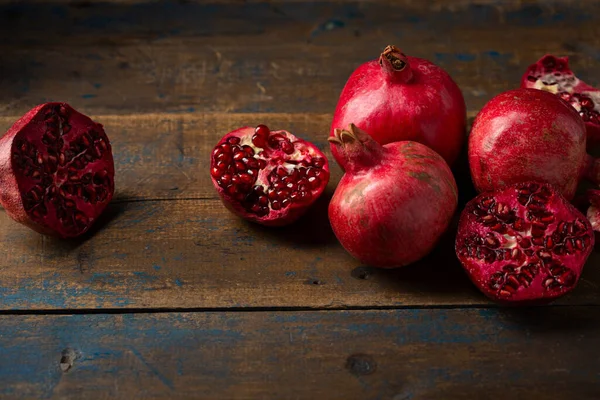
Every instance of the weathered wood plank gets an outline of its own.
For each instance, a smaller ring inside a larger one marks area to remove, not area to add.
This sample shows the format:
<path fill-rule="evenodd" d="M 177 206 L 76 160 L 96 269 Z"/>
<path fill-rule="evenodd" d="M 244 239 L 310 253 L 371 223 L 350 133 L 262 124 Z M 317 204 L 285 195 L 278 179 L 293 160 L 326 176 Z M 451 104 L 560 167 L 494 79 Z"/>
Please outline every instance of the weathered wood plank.
<path fill-rule="evenodd" d="M 325 308 L 479 304 L 490 304 L 472 286 L 456 260 L 453 245 L 454 225 L 430 256 L 415 264 L 396 271 L 380 271 L 366 267 L 350 257 L 336 241 L 326 217 L 327 200 L 323 199 L 295 225 L 280 229 L 269 229 L 245 222 L 232 215 L 216 200 L 149 201 L 114 204 L 91 233 L 78 241 L 63 241 L 44 237 L 11 221 L 4 214 L 0 214 L 0 310 L 20 309 L 149 308 L 305 307 Z M 559 300 L 560 304 L 600 304 L 600 268 L 600 254 L 596 249 L 590 258 L 578 287 L 571 295 Z"/>
<path fill-rule="evenodd" d="M 600 56 L 597 50 L 600 26 L 592 16 L 600 14 L 600 3 L 568 1 L 437 1 L 431 2 L 252 2 L 235 5 L 228 3 L 149 2 L 144 4 L 86 3 L 84 7 L 56 3 L 3 5 L 0 9 L 0 108 L 4 113 L 19 114 L 35 104 L 52 99 L 67 101 L 89 113 L 160 112 L 164 111 L 301 112 L 332 113 L 343 84 L 353 69 L 366 60 L 375 58 L 385 45 L 395 43 L 413 55 L 428 58 L 446 68 L 463 89 L 470 110 L 477 110 L 494 94 L 517 85 L 525 67 L 546 52 L 573 56 L 573 66 L 581 76 L 592 83 L 598 82 L 594 67 Z"/>
<path fill-rule="evenodd" d="M 512 310 L 483 309 L 309 312 L 249 313 L 197 313 L 51 316 L 0 316 L 0 395 L 3 399 L 32 398 L 65 399 L 298 399 L 356 399 L 365 400 L 388 399 L 514 399 L 518 398 L 561 399 L 595 399 L 600 397 L 600 309 L 596 307 L 556 307 L 544 309 Z"/>

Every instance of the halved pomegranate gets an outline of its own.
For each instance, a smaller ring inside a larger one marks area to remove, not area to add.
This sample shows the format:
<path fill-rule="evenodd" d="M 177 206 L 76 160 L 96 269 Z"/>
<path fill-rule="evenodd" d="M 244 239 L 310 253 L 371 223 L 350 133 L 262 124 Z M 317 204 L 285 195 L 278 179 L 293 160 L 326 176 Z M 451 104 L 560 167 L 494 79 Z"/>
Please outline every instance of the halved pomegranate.
<path fill-rule="evenodd" d="M 313 144 L 298 138 L 285 130 L 271 131 L 266 125 L 259 125 L 255 128 L 242 127 L 225 135 L 213 150 L 211 158 L 211 175 L 213 184 L 226 207 L 236 214 L 250 221 L 269 226 L 280 226 L 288 224 L 300 217 L 323 192 L 329 180 L 329 166 L 325 155 Z"/>
<path fill-rule="evenodd" d="M 495 192 L 483 193 L 469 202 L 461 215 L 455 246 L 457 255 L 473 283 L 488 297 L 499 302 L 515 304 L 544 303 L 562 296 L 575 288 L 585 263 L 594 245 L 594 237 L 591 225 L 585 217 L 549 184 L 527 182 L 513 185 Z"/>
<path fill-rule="evenodd" d="M 46 103 L 32 109 L 15 123 L 0 140 L 0 202 L 11 218 L 41 233 L 65 238 L 78 236 L 86 232 L 111 200 L 114 192 L 114 164 L 110 143 L 101 125 L 75 110 L 66 103 Z"/>
<path fill-rule="evenodd" d="M 551 55 L 546 55 L 534 64 L 530 65 L 523 76 L 521 82 L 521 87 L 526 88 L 531 88 L 543 90 L 553 93 L 572 105 L 577 111 L 585 123 L 587 132 L 587 146 L 600 144 L 600 91 L 577 78 L 569 68 L 568 57 L 558 57 Z"/>

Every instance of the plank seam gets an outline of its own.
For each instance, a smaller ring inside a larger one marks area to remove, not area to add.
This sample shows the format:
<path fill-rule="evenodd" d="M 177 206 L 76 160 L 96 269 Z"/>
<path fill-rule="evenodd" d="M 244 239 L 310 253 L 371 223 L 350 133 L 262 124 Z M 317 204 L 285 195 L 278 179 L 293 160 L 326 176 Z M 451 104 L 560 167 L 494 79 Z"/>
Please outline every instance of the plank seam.
<path fill-rule="evenodd" d="M 129 314 L 156 314 L 179 313 L 198 313 L 221 312 L 244 313 L 289 312 L 317 312 L 340 311 L 377 311 L 410 310 L 440 310 L 444 309 L 448 310 L 491 309 L 502 309 L 507 308 L 496 304 L 491 303 L 489 304 L 453 305 L 422 305 L 400 306 L 358 306 L 336 307 L 296 307 L 292 306 L 288 307 L 199 307 L 177 308 L 115 308 L 93 309 L 81 308 L 83 309 L 48 309 L 26 310 L 0 310 L 0 316 L 17 315 L 99 315 L 104 314 L 108 315 Z M 525 307 L 526 308 L 563 308 L 586 307 L 598 307 L 598 304 L 557 304 L 552 305 Z"/>

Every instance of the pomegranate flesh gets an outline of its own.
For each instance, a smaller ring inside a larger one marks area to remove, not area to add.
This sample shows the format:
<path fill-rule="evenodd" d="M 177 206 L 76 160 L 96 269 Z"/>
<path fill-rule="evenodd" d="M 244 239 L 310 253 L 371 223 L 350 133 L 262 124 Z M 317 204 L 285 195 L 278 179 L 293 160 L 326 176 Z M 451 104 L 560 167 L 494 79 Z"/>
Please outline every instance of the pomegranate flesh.
<path fill-rule="evenodd" d="M 488 102 L 475 118 L 468 143 L 468 154 L 472 180 L 478 192 L 492 191 L 515 183 L 533 180 L 552 184 L 569 200 L 573 198 L 580 179 L 586 177 L 595 182 L 599 181 L 599 173 L 598 162 L 586 153 L 586 138 L 585 127 L 582 120 L 574 109 L 556 96 L 544 91 L 522 88 L 508 91 L 498 95 Z"/>
<path fill-rule="evenodd" d="M 551 301 L 569 292 L 575 288 L 585 263 L 594 245 L 594 235 L 589 221 L 557 191 L 551 185 L 532 182 L 525 182 L 506 187 L 497 191 L 481 194 L 468 203 L 461 215 L 455 245 L 457 255 L 473 283 L 487 296 L 495 301 L 513 304 L 542 303 Z"/>
<path fill-rule="evenodd" d="M 255 128 L 243 127 L 225 135 L 213 150 L 211 158 L 211 175 L 213 184 L 227 208 L 236 214 L 250 221 L 269 226 L 280 226 L 295 222 L 323 192 L 329 180 L 329 166 L 325 155 L 313 144 L 298 138 L 285 130 L 271 131 L 263 124 Z"/>
<path fill-rule="evenodd" d="M 462 92 L 446 71 L 427 60 L 406 55 L 394 46 L 387 46 L 378 60 L 370 61 L 358 67 L 349 78 L 341 94 L 335 112 L 329 136 L 334 137 L 336 128 L 345 127 L 352 123 L 364 130 L 382 145 L 398 141 L 415 141 L 426 145 L 436 151 L 451 165 L 458 156 L 466 136 L 466 108 Z M 336 146 L 332 144 L 331 149 L 336 160 L 340 163 L 343 157 Z"/>
<path fill-rule="evenodd" d="M 364 263 L 377 267 L 399 267 L 415 262 L 429 253 L 446 230 L 456 209 L 458 196 L 456 183 L 448 165 L 440 155 L 420 143 L 409 141 L 395 142 L 382 146 L 352 123 L 346 130 L 335 129 L 335 136 L 329 138 L 330 143 L 337 147 L 345 173 L 338 185 L 329 206 L 329 219 L 334 232 L 341 244 L 350 254 Z"/>
<path fill-rule="evenodd" d="M 112 199 L 114 191 L 114 165 L 110 142 L 101 125 L 75 110 L 66 103 L 45 103 L 31 110 L 16 122 L 0 140 L 0 202 L 10 217 L 40 233 L 66 238 L 78 236 L 86 232 Z"/>
<path fill-rule="evenodd" d="M 590 205 L 587 211 L 587 216 L 589 220 L 594 231 L 600 232 L 600 190 L 588 190 L 587 197 L 589 201 Z"/>
<path fill-rule="evenodd" d="M 600 90 L 593 87 L 578 79 L 569 67 L 568 57 L 558 57 L 551 55 L 546 55 L 534 64 L 530 65 L 521 80 L 521 87 L 544 90 L 559 96 L 563 100 L 571 104 L 579 114 L 585 123 L 587 131 L 588 146 L 592 145 L 596 145 L 600 143 Z"/>

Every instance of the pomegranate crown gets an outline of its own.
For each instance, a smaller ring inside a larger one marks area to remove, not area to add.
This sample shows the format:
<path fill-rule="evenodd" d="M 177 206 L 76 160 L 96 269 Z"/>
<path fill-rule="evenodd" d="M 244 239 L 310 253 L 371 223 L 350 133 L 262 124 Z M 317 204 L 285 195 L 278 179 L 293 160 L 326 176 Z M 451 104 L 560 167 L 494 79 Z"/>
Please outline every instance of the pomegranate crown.
<path fill-rule="evenodd" d="M 400 49 L 393 45 L 388 45 L 381 54 L 379 58 L 379 65 L 390 80 L 400 83 L 409 83 L 412 79 L 412 71 L 408 62 L 408 58 Z"/>
<path fill-rule="evenodd" d="M 388 45 L 381 54 L 379 58 L 379 64 L 383 67 L 385 63 L 389 63 L 394 70 L 399 71 L 403 70 L 408 64 L 406 58 L 406 56 L 400 49 L 393 45 Z"/>
<path fill-rule="evenodd" d="M 340 165 L 346 170 L 352 170 L 365 168 L 379 162 L 384 148 L 372 138 L 364 131 L 351 122 L 346 129 L 334 129 L 334 136 L 327 137 L 329 142 L 339 147 L 343 155 L 344 153 L 344 159 L 340 161 Z"/>

